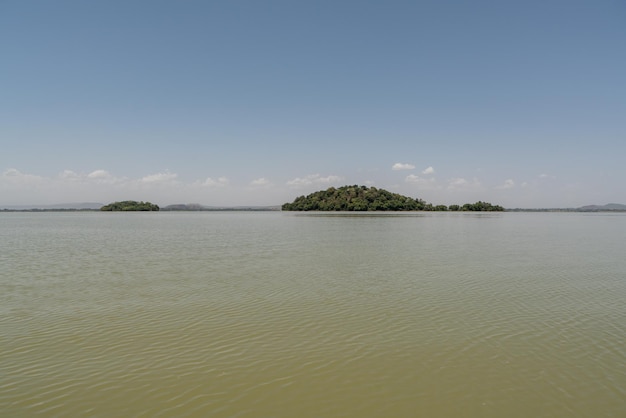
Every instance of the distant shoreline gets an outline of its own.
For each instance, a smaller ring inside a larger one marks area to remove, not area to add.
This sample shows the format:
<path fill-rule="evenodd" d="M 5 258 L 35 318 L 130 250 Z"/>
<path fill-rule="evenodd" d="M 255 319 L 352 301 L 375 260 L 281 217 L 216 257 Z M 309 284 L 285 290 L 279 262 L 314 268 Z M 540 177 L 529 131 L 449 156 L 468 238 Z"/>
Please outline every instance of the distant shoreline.
<path fill-rule="evenodd" d="M 505 209 L 505 212 L 565 212 L 588 213 L 596 213 L 603 212 L 601 213 L 622 212 L 626 212 L 626 209 L 589 209 L 567 208 L 544 208 L 532 209 L 514 208 L 512 209 Z"/>
<path fill-rule="evenodd" d="M 189 209 L 175 209 L 161 208 L 160 212 L 281 212 L 280 207 L 272 206 L 268 207 L 209 207 Z M 589 213 L 626 213 L 626 209 L 591 209 L 569 208 L 505 208 L 503 212 L 546 212 Z M 9 208 L 1 208 L 0 212 L 8 213 L 17 212 L 29 213 L 56 212 L 101 212 L 101 209 L 53 208 L 27 208 L 23 209 Z M 463 213 L 471 213 L 469 212 L 460 212 Z M 425 212 L 423 211 L 415 211 L 418 212 Z"/>
<path fill-rule="evenodd" d="M 189 209 L 173 209 L 161 208 L 160 212 L 209 212 L 232 211 L 280 211 L 280 207 L 217 207 L 215 208 Z M 54 208 L 27 208 L 23 209 L 7 208 L 1 208 L 0 212 L 31 212 L 35 213 L 46 212 L 104 212 L 99 209 Z M 136 212 L 134 211 L 126 211 L 129 212 Z"/>

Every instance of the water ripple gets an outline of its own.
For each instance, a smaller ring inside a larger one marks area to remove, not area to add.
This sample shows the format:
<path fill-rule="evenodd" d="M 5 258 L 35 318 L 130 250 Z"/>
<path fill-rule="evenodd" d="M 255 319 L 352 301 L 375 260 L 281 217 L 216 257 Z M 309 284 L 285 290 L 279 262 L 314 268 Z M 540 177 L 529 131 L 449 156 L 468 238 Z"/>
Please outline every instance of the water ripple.
<path fill-rule="evenodd" d="M 412 217 L 312 217 L 277 214 L 166 214 L 150 217 L 60 216 L 44 215 L 8 222 L 0 216 L 0 238 L 3 280 L 0 284 L 0 405 L 7 416 L 189 416 L 238 417 L 293 416 L 392 416 L 569 417 L 626 415 L 626 311 L 624 307 L 626 263 L 612 245 L 591 253 L 579 235 L 618 245 L 626 229 L 626 218 L 576 218 L 574 225 L 557 218 L 532 217 L 532 223 L 514 214 L 483 219 L 443 215 Z"/>

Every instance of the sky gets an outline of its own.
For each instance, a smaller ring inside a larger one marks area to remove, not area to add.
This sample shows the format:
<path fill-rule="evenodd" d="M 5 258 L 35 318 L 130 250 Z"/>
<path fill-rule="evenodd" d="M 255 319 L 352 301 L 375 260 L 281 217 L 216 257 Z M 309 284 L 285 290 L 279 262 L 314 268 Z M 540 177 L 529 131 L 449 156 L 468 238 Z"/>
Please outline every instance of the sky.
<path fill-rule="evenodd" d="M 147 200 L 157 204 L 196 203 L 207 205 L 278 205 L 327 187 L 357 184 L 381 188 L 437 204 L 461 204 L 481 200 L 511 208 L 576 207 L 591 204 L 626 203 L 626 3 L 622 0 L 433 1 L 359 0 L 276 1 L 272 0 L 192 1 L 131 0 L 89 1 L 0 0 L 0 206 Z"/>

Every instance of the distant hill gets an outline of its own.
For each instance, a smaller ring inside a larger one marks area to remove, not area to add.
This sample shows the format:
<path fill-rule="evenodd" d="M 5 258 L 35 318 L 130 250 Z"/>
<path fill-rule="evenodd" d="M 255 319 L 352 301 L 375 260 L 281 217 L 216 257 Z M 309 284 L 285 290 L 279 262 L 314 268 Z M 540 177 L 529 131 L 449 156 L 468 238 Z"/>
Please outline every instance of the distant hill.
<path fill-rule="evenodd" d="M 204 210 L 204 206 L 203 206 L 199 204 L 172 204 L 174 205 L 169 205 L 162 208 L 160 209 L 163 211 L 197 211 Z"/>
<path fill-rule="evenodd" d="M 173 204 L 161 208 L 161 211 L 276 211 L 280 210 L 280 206 L 206 206 L 198 204 Z"/>
<path fill-rule="evenodd" d="M 603 205 L 590 205 L 577 208 L 577 210 L 582 211 L 626 211 L 626 205 L 622 204 L 610 203 L 609 204 Z"/>

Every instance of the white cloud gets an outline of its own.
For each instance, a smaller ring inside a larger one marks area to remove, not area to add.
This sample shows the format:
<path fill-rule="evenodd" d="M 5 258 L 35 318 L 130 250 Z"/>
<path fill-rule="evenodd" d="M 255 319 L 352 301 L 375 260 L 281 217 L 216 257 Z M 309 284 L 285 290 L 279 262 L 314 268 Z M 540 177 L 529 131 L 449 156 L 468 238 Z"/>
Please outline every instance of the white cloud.
<path fill-rule="evenodd" d="M 396 171 L 405 170 L 410 170 L 415 169 L 415 166 L 411 164 L 407 163 L 398 163 L 400 162 L 396 163 L 392 166 L 392 170 Z"/>
<path fill-rule="evenodd" d="M 111 176 L 112 175 L 105 170 L 96 170 L 87 175 L 88 178 L 93 179 L 101 179 L 110 178 Z M 66 172 L 68 171 L 70 170 L 66 170 Z"/>
<path fill-rule="evenodd" d="M 177 174 L 166 171 L 167 172 L 158 173 L 145 176 L 138 181 L 144 183 L 151 184 L 166 183 L 170 183 L 175 181 L 177 177 Z"/>
<path fill-rule="evenodd" d="M 2 175 L 4 177 L 16 177 L 21 175 L 21 174 L 18 170 L 13 168 L 9 168 L 4 171 Z"/>
<path fill-rule="evenodd" d="M 325 185 L 336 183 L 343 180 L 340 176 L 330 175 L 326 177 L 322 177 L 318 174 L 312 174 L 314 175 L 309 175 L 303 178 L 296 178 L 287 182 L 288 186 L 296 187 L 300 187 L 318 184 Z"/>
<path fill-rule="evenodd" d="M 229 179 L 225 177 L 214 178 L 188 183 L 181 181 L 177 175 L 168 171 L 144 175 L 135 178 L 119 177 L 103 169 L 82 173 L 67 169 L 51 177 L 23 173 L 13 167 L 0 172 L 0 205 L 38 205 L 79 202 L 98 202 L 105 203 L 118 200 L 146 200 L 161 204 L 200 201 L 207 204 L 275 204 L 285 200 L 286 191 L 269 194 L 271 183 L 266 179 L 256 179 L 255 184 L 262 187 L 257 187 L 260 193 L 256 195 L 250 190 L 240 189 L 242 197 L 238 197 L 230 186 Z M 207 194 L 201 189 L 213 189 Z M 319 177 L 320 181 L 330 179 Z"/>
<path fill-rule="evenodd" d="M 479 180 L 475 178 L 471 180 L 468 180 L 464 178 L 453 178 L 448 181 L 448 190 L 474 190 L 482 188 L 482 185 Z"/>
<path fill-rule="evenodd" d="M 225 177 L 219 177 L 218 179 L 214 179 L 210 177 L 200 183 L 200 185 L 210 187 L 221 187 L 225 186 L 229 184 L 229 180 Z"/>
<path fill-rule="evenodd" d="M 88 174 L 85 178 L 86 180 L 98 183 L 105 184 L 123 183 L 127 180 L 123 178 L 118 178 L 113 175 L 105 170 L 100 169 L 92 172 Z M 66 173 L 71 170 L 67 170 L 63 173 Z M 82 181 L 82 176 L 79 175 Z"/>
<path fill-rule="evenodd" d="M 2 173 L 2 177 L 3 183 L 9 183 L 17 185 L 22 184 L 31 184 L 40 183 L 45 180 L 44 178 L 36 175 L 28 174 L 23 173 L 18 170 L 14 168 L 9 168 Z"/>
<path fill-rule="evenodd" d="M 449 187 L 458 187 L 463 186 L 467 184 L 467 180 L 466 180 L 463 178 L 454 178 L 449 181 Z"/>
<path fill-rule="evenodd" d="M 270 181 L 265 178 L 259 178 L 251 181 L 250 185 L 255 186 L 265 186 L 270 185 Z"/>
<path fill-rule="evenodd" d="M 435 178 L 423 178 L 413 174 L 406 176 L 405 181 L 407 183 L 417 185 L 419 189 L 426 190 L 435 190 L 441 188 L 437 183 Z"/>
<path fill-rule="evenodd" d="M 339 181 L 343 180 L 342 179 L 342 178 L 338 176 L 336 176 L 330 175 L 332 176 L 323 177 L 319 178 L 319 182 L 322 183 L 331 183 Z"/>
<path fill-rule="evenodd" d="M 64 170 L 64 171 L 60 173 L 58 177 L 63 180 L 74 181 L 78 181 L 82 180 L 82 176 L 75 172 L 71 170 Z"/>
<path fill-rule="evenodd" d="M 84 188 L 83 184 L 80 180 L 80 176 L 68 170 L 57 176 L 51 177 L 45 177 L 37 175 L 23 173 L 16 169 L 11 168 L 4 171 L 0 177 L 0 195 L 3 204 L 12 204 L 16 205 L 33 204 L 60 203 L 64 203 L 68 196 L 73 194 L 74 191 Z"/>
<path fill-rule="evenodd" d="M 515 187 L 515 183 L 512 179 L 508 179 L 503 183 L 505 184 L 495 187 L 495 189 L 499 189 L 501 190 L 514 188 Z"/>
<path fill-rule="evenodd" d="M 434 174 L 435 171 L 433 167 L 431 166 L 422 171 L 422 174 L 429 175 Z"/>

